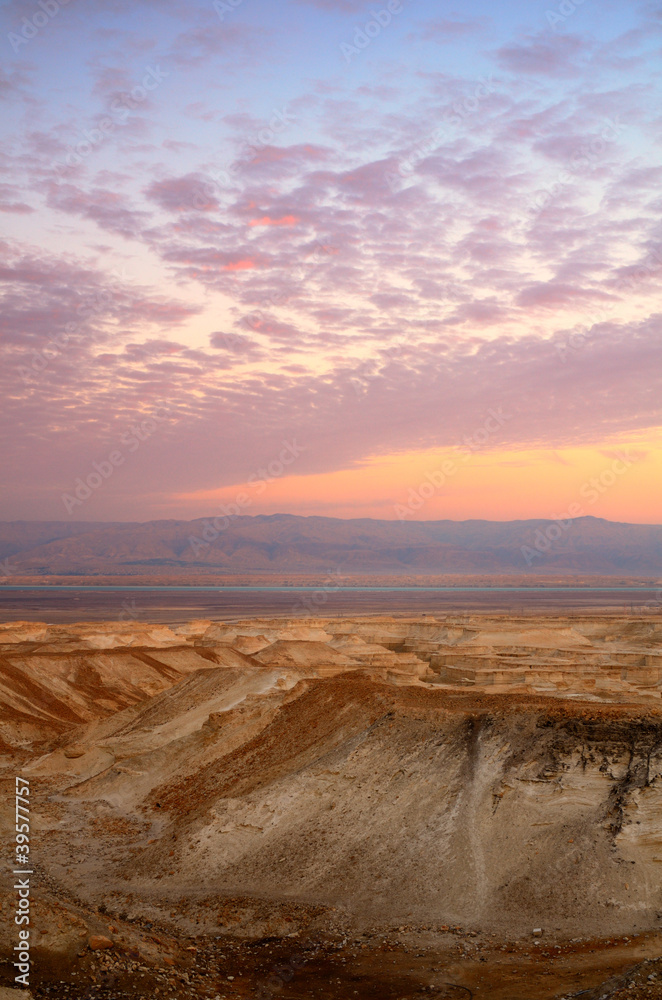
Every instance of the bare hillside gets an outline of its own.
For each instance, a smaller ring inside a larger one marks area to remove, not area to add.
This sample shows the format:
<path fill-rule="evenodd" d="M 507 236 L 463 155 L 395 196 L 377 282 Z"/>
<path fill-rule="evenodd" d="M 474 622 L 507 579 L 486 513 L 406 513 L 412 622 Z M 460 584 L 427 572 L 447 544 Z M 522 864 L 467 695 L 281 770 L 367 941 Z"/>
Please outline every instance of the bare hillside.
<path fill-rule="evenodd" d="M 349 576 L 368 574 L 404 576 L 447 574 L 529 575 L 533 574 L 662 575 L 662 526 L 625 524 L 588 516 L 565 520 L 480 521 L 351 520 L 278 514 L 266 516 L 213 516 L 192 521 L 154 521 L 142 523 L 0 522 L 0 561 L 4 561 L 4 576 L 101 575 L 152 576 L 213 572 L 221 574 L 328 574 L 334 572 Z"/>
<path fill-rule="evenodd" d="M 430 951 L 459 985 L 480 986 L 484 961 L 496 977 L 497 945 L 523 953 L 542 942 L 590 985 L 651 952 L 662 906 L 658 869 L 662 860 L 662 625 L 636 618 L 514 619 L 503 617 L 474 619 L 308 619 L 305 624 L 268 619 L 222 624 L 199 620 L 178 628 L 121 623 L 73 627 L 14 623 L 0 628 L 0 724 L 8 794 L 16 772 L 28 779 L 36 805 L 35 860 L 39 902 L 37 955 L 42 969 L 117 969 L 128 976 L 136 953 L 158 986 L 169 981 L 168 963 L 220 936 L 231 950 L 265 940 L 365 940 L 400 950 L 409 941 Z M 577 940 L 601 941 L 595 956 L 624 935 L 629 938 L 611 958 L 579 962 Z M 87 943 L 97 935 L 108 938 L 111 958 L 98 959 Z M 468 956 L 460 974 L 449 961 L 459 942 Z M 564 982 L 559 963 L 546 970 L 549 986 Z M 10 920 L 1 947 L 11 951 Z M 226 996 L 246 995 L 232 985 Z"/>

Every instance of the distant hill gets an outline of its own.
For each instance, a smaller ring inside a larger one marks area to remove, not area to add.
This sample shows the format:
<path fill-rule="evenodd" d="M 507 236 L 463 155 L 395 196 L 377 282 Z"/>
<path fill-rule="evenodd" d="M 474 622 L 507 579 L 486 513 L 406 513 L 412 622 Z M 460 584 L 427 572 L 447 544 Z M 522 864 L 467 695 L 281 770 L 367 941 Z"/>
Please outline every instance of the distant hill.
<path fill-rule="evenodd" d="M 65 522 L 0 522 L 0 581 L 11 576 L 183 575 L 187 572 L 223 574 L 269 573 L 309 574 L 339 571 L 346 575 L 518 574 L 662 575 L 662 525 L 642 525 L 612 522 L 588 516 L 561 523 L 541 519 L 500 522 L 482 520 L 401 522 L 366 519 L 349 520 L 279 514 L 266 516 L 153 521 L 142 523 Z"/>

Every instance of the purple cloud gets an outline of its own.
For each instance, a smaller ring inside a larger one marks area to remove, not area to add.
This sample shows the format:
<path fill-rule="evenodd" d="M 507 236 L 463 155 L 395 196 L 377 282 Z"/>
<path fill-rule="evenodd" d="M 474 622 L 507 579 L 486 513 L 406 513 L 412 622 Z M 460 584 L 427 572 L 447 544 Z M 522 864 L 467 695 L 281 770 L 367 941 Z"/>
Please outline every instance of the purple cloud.
<path fill-rule="evenodd" d="M 496 53 L 497 60 L 502 67 L 516 74 L 562 77 L 579 75 L 582 58 L 587 56 L 589 48 L 586 42 L 578 36 L 570 34 L 551 34 L 546 31 L 528 38 L 520 43 L 505 45 L 498 49 Z"/>
<path fill-rule="evenodd" d="M 171 178 L 152 182 L 145 192 L 146 197 L 153 201 L 165 210 L 175 213 L 197 211 L 209 212 L 218 209 L 219 204 L 213 192 L 213 185 L 200 175 L 189 175 L 184 177 Z"/>

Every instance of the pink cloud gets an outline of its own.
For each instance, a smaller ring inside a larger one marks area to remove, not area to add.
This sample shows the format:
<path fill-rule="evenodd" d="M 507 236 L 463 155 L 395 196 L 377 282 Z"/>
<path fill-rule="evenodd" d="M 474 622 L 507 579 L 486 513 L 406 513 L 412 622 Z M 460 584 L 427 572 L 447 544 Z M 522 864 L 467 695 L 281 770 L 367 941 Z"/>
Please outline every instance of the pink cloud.
<path fill-rule="evenodd" d="M 249 222 L 249 226 L 253 227 L 270 226 L 295 226 L 300 220 L 297 216 L 291 215 L 287 215 L 277 219 L 274 219 L 269 216 L 264 216 L 258 219 L 254 219 Z"/>
<path fill-rule="evenodd" d="M 484 28 L 485 23 L 484 19 L 469 21 L 445 18 L 439 18 L 425 23 L 420 33 L 413 37 L 419 37 L 423 40 L 439 42 L 452 41 L 457 38 L 477 33 Z"/>
<path fill-rule="evenodd" d="M 133 238 L 139 236 L 147 218 L 146 213 L 127 207 L 125 196 L 117 191 L 105 189 L 94 189 L 87 191 L 70 183 L 57 184 L 50 183 L 47 190 L 47 200 L 50 207 L 66 213 L 83 217 L 95 222 L 102 228 Z"/>
<path fill-rule="evenodd" d="M 219 203 L 213 193 L 213 186 L 200 175 L 191 175 L 167 179 L 152 182 L 145 192 L 146 197 L 153 201 L 165 210 L 175 213 L 197 211 L 210 212 L 218 209 Z"/>
<path fill-rule="evenodd" d="M 201 60 L 216 59 L 221 55 L 225 66 L 229 63 L 242 64 L 247 60 L 257 58 L 265 43 L 267 34 L 264 29 L 243 23 L 221 23 L 213 12 L 212 17 L 201 16 L 196 12 L 193 17 L 194 23 L 191 27 L 179 33 L 173 41 L 167 58 L 169 62 L 179 69 L 187 70 L 200 64 Z"/>
<path fill-rule="evenodd" d="M 606 302 L 613 301 L 613 296 L 598 289 L 591 289 L 576 287 L 558 282 L 536 283 L 523 289 L 518 297 L 518 304 L 524 307 L 539 306 L 553 308 L 564 305 L 581 304 L 582 301 L 591 302 Z"/>
<path fill-rule="evenodd" d="M 255 260 L 249 258 L 232 261 L 222 266 L 222 270 L 234 272 L 236 271 L 253 270 L 257 265 Z"/>
<path fill-rule="evenodd" d="M 142 518 L 178 486 L 189 491 L 236 481 L 276 450 L 285 435 L 306 434 L 302 472 L 335 470 L 388 450 L 452 444 L 479 423 L 488 404 L 508 411 L 502 442 L 550 446 L 649 426 L 659 419 L 660 322 L 655 295 L 657 273 L 646 269 L 646 255 L 659 245 L 659 167 L 648 165 L 640 138 L 659 112 L 650 92 L 599 75 L 618 55 L 568 32 L 541 31 L 500 48 L 496 92 L 448 126 L 449 113 L 468 96 L 467 78 L 444 67 L 390 65 L 389 72 L 370 79 L 368 68 L 393 51 L 385 36 L 362 62 L 358 81 L 343 74 L 309 82 L 292 104 L 297 126 L 268 144 L 261 143 L 265 97 L 242 88 L 240 70 L 268 39 L 238 23 L 204 29 L 214 12 L 173 6 L 171 78 L 150 116 L 56 184 L 48 181 L 91 108 L 50 119 L 46 96 L 38 95 L 20 146 L 10 141 L 1 161 L 8 181 L 0 190 L 0 209 L 14 213 L 4 220 L 34 234 L 33 204 L 54 254 L 4 246 L 0 266 L 4 297 L 0 390 L 10 449 L 8 469 L 47 517 L 61 485 L 114 445 L 127 420 L 167 396 L 180 416 L 100 502 L 109 513 L 128 496 Z M 149 32 L 114 60 L 90 58 L 97 100 L 105 102 L 135 83 L 131 69 L 155 43 Z M 636 127 L 636 139 L 625 133 L 583 171 L 573 171 L 573 159 L 608 116 Z M 164 292 L 102 273 L 104 262 L 120 259 L 141 274 L 160 273 Z M 468 35 L 470 24 L 449 13 L 424 29 L 439 38 Z M 351 15 L 369 9 L 369 2 L 310 0 L 315 6 Z M 27 384 L 16 371 L 46 348 L 48 364 Z M 59 353 L 48 347 L 70 322 L 78 331 Z M 90 0 L 94 9 L 130 10 L 106 0 Z M 173 106 L 182 130 L 164 129 Z M 575 322 L 586 331 L 568 347 Z M 221 164 L 229 164 L 224 179 L 210 180 Z M 552 189 L 541 208 L 536 200 L 547 184 Z M 119 47 L 129 36 L 103 36 Z M 629 38 L 628 59 L 642 39 Z"/>
<path fill-rule="evenodd" d="M 252 339 L 242 334 L 217 331 L 210 334 L 210 346 L 216 350 L 239 360 L 265 359 L 265 351 Z"/>
<path fill-rule="evenodd" d="M 0 183 L 0 212 L 19 214 L 29 214 L 35 211 L 33 207 L 21 200 L 21 191 L 20 187 L 12 185 Z"/>
<path fill-rule="evenodd" d="M 16 397 L 16 362 L 6 348 L 0 378 L 7 430 L 16 424 L 20 407 L 22 436 L 9 434 L 5 473 L 35 496 L 40 516 L 57 516 L 58 491 L 111 450 L 133 418 L 160 399 L 167 399 L 178 419 L 139 453 L 141 458 L 105 489 L 93 516 L 103 516 L 131 495 L 146 519 L 154 509 L 155 499 L 176 491 L 212 488 L 246 479 L 257 463 L 268 461 L 287 437 L 296 437 L 304 448 L 296 474 L 337 469 L 379 452 L 454 445 L 482 423 L 489 407 L 506 415 L 496 446 L 564 445 L 598 440 L 611 433 L 648 428 L 660 420 L 659 373 L 662 369 L 662 329 L 659 316 L 639 324 L 604 323 L 588 333 L 580 347 L 568 347 L 567 335 L 560 333 L 554 338 L 497 336 L 491 341 L 465 337 L 458 341 L 432 334 L 393 352 L 359 362 L 342 349 L 334 366 L 321 375 L 291 363 L 291 349 L 300 333 L 269 316 L 252 333 L 212 333 L 212 352 L 187 348 L 162 338 L 127 345 L 123 352 L 108 351 L 92 339 L 85 339 L 31 384 L 31 403 Z M 274 353 L 261 356 L 256 336 L 282 344 L 286 369 L 273 370 Z M 78 386 L 77 410 L 70 408 L 70 385 Z M 218 372 L 233 367 L 232 381 L 218 381 Z M 242 377 L 239 366 L 249 360 L 254 370 Z M 34 282 L 38 267 L 27 272 Z"/>
<path fill-rule="evenodd" d="M 74 345 L 84 342 L 90 346 L 107 342 L 115 336 L 118 324 L 125 331 L 144 329 L 144 325 L 177 326 L 198 312 L 200 307 L 178 302 L 122 279 L 110 280 L 102 271 L 54 256 L 21 254 L 13 244 L 0 245 L 0 284 L 4 285 L 3 332 L 4 344 L 15 352 L 14 365 L 23 364 L 22 355 L 30 358 L 30 351 L 40 351 L 56 337 L 67 347 L 66 352 L 54 350 L 55 358 L 47 371 L 54 371 L 61 360 L 75 352 Z"/>

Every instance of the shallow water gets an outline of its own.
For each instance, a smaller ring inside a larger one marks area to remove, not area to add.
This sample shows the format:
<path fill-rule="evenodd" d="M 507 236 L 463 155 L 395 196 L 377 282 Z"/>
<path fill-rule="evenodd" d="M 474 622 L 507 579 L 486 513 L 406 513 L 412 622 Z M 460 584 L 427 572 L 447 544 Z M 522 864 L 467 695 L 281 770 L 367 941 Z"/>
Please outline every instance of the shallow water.
<path fill-rule="evenodd" d="M 189 587 L 16 587 L 5 585 L 0 587 L 0 622 L 21 620 L 57 623 L 116 620 L 179 623 L 195 617 L 226 619 L 279 615 L 291 617 L 308 615 L 401 614 L 434 614 L 473 612 L 501 612 L 515 614 L 604 610 L 630 612 L 648 604 L 657 608 L 655 588 L 638 587 L 588 588 L 578 587 L 532 588 L 478 587 L 418 588 L 343 588 Z"/>

